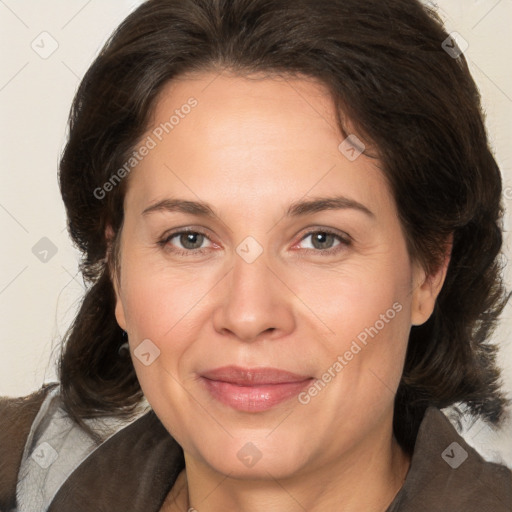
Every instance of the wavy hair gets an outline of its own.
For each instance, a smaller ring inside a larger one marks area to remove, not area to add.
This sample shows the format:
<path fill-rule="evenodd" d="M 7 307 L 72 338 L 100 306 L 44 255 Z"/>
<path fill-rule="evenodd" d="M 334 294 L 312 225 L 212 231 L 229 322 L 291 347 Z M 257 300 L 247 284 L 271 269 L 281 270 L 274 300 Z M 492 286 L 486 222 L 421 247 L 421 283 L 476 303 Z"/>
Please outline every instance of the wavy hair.
<path fill-rule="evenodd" d="M 129 416 L 143 397 L 130 356 L 118 352 L 125 341 L 114 316 L 115 298 L 111 277 L 123 218 L 123 201 L 128 181 L 124 180 L 101 199 L 95 194 L 126 162 L 147 127 L 162 87 L 185 72 L 229 70 L 240 76 L 259 72 L 275 76 L 312 78 L 326 85 L 335 103 L 340 131 L 345 137 L 347 120 L 360 139 L 373 146 L 395 199 L 411 256 L 431 272 L 440 266 L 447 240 L 453 234 L 453 247 L 447 276 L 432 315 L 426 323 L 411 329 L 403 375 L 395 398 L 394 433 L 404 449 L 411 453 L 425 409 L 431 405 L 443 408 L 453 405 L 498 425 L 507 402 L 500 389 L 500 376 L 491 335 L 507 298 L 501 279 L 502 212 L 500 172 L 488 144 L 478 92 L 463 55 L 449 54 L 442 46 L 449 36 L 437 14 L 416 0 L 190 0 L 149 0 L 136 9 L 115 31 L 85 75 L 76 94 L 69 118 L 69 137 L 60 162 L 59 180 L 72 239 L 83 255 L 81 269 L 88 288 L 76 318 L 66 334 L 58 367 L 66 411 L 86 429 L 83 419 L 108 415 Z M 104 231 L 110 225 L 115 235 L 111 252 Z"/>

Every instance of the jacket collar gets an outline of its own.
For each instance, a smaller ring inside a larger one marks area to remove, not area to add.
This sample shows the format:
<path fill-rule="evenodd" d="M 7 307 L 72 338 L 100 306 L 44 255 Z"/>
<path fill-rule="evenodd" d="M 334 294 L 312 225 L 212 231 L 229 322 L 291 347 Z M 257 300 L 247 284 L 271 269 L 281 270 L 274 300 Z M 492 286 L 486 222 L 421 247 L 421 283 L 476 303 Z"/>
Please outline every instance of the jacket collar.
<path fill-rule="evenodd" d="M 165 498 L 185 465 L 182 449 L 167 431 L 152 410 L 118 432 L 96 449 L 70 476 L 58 491 L 47 512 L 59 512 L 71 510 L 78 512 L 102 511 L 107 512 L 159 512 Z M 510 512 L 512 500 L 512 474 L 506 467 L 487 462 L 463 440 L 442 412 L 438 408 L 428 407 L 420 427 L 410 468 L 403 486 L 386 512 L 440 512 L 460 510 L 467 512 Z"/>
<path fill-rule="evenodd" d="M 98 511 L 109 512 L 158 512 L 178 475 L 184 467 L 184 459 L 182 449 L 166 430 L 152 410 L 111 437 L 97 448 L 70 476 L 58 491 L 47 512 L 61 512 L 65 511 L 84 512 Z"/>
<path fill-rule="evenodd" d="M 386 512 L 440 512 L 451 511 L 480 512 L 510 512 L 512 508 L 512 472 L 504 466 L 488 462 L 459 435 L 446 416 L 437 408 L 429 407 L 426 411 L 419 429 L 411 464 L 403 486 Z"/>

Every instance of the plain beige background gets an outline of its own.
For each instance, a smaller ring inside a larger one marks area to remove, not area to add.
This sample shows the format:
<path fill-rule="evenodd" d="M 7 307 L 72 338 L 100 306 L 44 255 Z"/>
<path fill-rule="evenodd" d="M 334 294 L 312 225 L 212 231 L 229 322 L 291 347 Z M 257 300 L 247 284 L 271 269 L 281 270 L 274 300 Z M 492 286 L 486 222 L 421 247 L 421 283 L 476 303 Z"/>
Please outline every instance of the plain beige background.
<path fill-rule="evenodd" d="M 0 153 L 1 160 L 0 221 L 2 244 L 0 267 L 0 395 L 22 396 L 40 387 L 43 382 L 55 380 L 55 363 L 61 339 L 72 319 L 84 290 L 77 268 L 78 254 L 67 237 L 64 212 L 56 179 L 57 162 L 66 137 L 66 120 L 72 98 L 80 79 L 111 32 L 127 14 L 141 2 L 136 0 L 0 0 L 0 24 L 2 63 L 0 70 Z M 459 45 L 464 48 L 474 77 L 482 93 L 491 143 L 502 169 L 505 184 L 506 226 L 506 256 L 510 257 L 512 246 L 508 231 L 512 206 L 512 71 L 510 64 L 512 45 L 512 0 L 439 0 L 426 2 L 437 7 L 449 30 L 458 32 Z M 466 430 L 464 437 L 488 459 L 503 460 L 512 468 L 512 420 L 497 434 L 479 422 Z M 501 343 L 500 361 L 504 369 L 505 386 L 512 398 L 512 304 L 504 312 L 502 323 L 494 338 Z M 507 284 L 512 285 L 510 264 L 506 269 Z"/>

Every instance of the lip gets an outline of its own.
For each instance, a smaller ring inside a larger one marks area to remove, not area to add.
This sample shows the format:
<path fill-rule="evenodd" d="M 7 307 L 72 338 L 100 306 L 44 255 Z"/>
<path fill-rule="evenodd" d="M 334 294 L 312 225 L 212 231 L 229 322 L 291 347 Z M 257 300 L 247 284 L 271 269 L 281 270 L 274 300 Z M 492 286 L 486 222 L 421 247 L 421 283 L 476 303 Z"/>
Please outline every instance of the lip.
<path fill-rule="evenodd" d="M 201 374 L 201 380 L 211 396 L 222 403 L 240 411 L 251 412 L 261 412 L 269 409 L 299 394 L 301 390 L 311 383 L 314 377 L 301 375 L 275 368 L 243 368 L 235 366 L 227 366 L 206 371 Z"/>

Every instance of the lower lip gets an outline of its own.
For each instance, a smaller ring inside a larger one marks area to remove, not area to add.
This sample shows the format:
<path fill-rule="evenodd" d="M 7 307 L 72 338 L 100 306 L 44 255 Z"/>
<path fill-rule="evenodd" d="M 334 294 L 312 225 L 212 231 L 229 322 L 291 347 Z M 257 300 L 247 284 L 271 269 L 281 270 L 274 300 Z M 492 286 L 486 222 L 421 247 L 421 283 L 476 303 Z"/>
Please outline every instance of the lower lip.
<path fill-rule="evenodd" d="M 292 382 L 276 384 L 270 384 L 255 386 L 241 386 L 230 383 L 202 378 L 202 380 L 210 394 L 216 399 L 222 403 L 240 411 L 251 412 L 258 412 L 265 411 L 297 395 L 306 387 L 311 383 L 313 379 L 309 379 L 298 382 Z"/>

